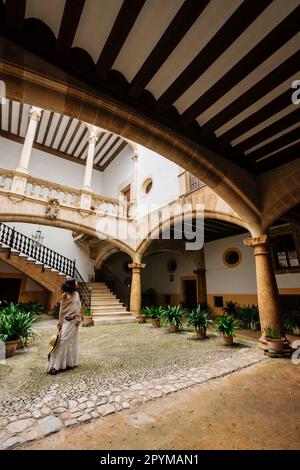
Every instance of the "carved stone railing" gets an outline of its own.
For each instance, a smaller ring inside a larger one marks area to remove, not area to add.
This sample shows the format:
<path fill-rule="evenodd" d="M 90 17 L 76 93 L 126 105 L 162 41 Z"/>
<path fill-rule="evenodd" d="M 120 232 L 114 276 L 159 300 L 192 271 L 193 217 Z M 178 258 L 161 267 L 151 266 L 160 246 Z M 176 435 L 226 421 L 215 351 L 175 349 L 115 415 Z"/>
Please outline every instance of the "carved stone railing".
<path fill-rule="evenodd" d="M 60 205 L 86 211 L 93 211 L 102 215 L 108 215 L 118 217 L 127 217 L 127 202 L 93 193 L 85 193 L 82 190 L 28 175 L 21 175 L 22 183 L 21 190 L 18 190 L 18 195 L 41 201 L 47 201 L 50 199 L 58 199 Z M 5 192 L 10 192 L 15 194 L 14 185 L 14 179 L 20 176 L 14 171 L 0 168 L 0 191 Z M 83 196 L 88 196 L 84 200 Z"/>

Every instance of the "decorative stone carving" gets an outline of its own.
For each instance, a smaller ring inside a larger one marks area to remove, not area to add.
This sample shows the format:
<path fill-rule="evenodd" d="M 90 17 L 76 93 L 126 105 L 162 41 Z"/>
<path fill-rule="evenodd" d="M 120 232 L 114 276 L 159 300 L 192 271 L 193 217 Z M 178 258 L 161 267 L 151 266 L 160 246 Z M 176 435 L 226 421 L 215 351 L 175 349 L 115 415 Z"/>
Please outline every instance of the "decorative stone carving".
<path fill-rule="evenodd" d="M 258 237 L 244 239 L 244 241 L 243 241 L 245 246 L 256 247 L 254 246 L 264 245 L 268 243 L 268 236 L 265 234 Z"/>
<path fill-rule="evenodd" d="M 58 199 L 54 198 L 50 198 L 52 199 L 49 199 L 46 208 L 46 216 L 51 220 L 56 220 L 58 215 L 59 209 L 59 203 Z"/>

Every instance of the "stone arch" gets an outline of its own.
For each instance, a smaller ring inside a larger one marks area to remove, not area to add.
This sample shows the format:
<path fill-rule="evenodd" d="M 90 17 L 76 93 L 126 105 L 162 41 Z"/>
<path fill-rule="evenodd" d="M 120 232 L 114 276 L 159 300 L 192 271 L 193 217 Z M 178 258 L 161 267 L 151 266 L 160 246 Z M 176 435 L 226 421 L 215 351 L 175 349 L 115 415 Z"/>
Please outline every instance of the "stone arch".
<path fill-rule="evenodd" d="M 108 130 L 151 149 L 181 166 L 203 181 L 214 191 L 224 199 L 252 229 L 252 233 L 259 232 L 261 223 L 261 214 L 257 202 L 257 188 L 254 176 L 201 145 L 194 143 L 164 126 L 158 124 L 145 117 L 133 112 L 123 104 L 114 103 L 99 94 L 96 90 L 92 92 L 77 82 L 73 86 L 74 80 L 65 73 L 57 80 L 57 68 L 48 65 L 46 81 L 39 59 L 33 59 L 30 66 L 30 70 L 26 69 L 26 75 L 21 67 L 1 62 L 2 74 L 7 86 L 7 95 L 9 99 L 30 103 L 39 107 L 68 115 Z"/>

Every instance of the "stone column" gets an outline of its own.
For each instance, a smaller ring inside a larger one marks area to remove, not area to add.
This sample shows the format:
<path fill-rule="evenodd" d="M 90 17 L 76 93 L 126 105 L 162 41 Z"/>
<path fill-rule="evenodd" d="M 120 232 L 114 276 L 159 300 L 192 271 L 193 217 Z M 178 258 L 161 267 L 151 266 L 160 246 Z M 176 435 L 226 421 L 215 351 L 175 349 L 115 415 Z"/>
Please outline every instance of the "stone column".
<path fill-rule="evenodd" d="M 81 190 L 80 207 L 81 209 L 90 210 L 91 206 L 92 198 L 92 194 L 91 183 L 93 167 L 95 148 L 101 129 L 95 126 L 87 124 L 89 130 L 88 145 L 88 150 L 85 169 L 83 185 Z"/>
<path fill-rule="evenodd" d="M 135 151 L 132 157 L 133 165 L 132 182 L 131 187 L 130 208 L 129 215 L 133 218 L 135 218 L 137 214 L 138 196 L 138 155 Z"/>
<path fill-rule="evenodd" d="M 132 269 L 132 279 L 130 297 L 130 312 L 134 315 L 136 316 L 140 314 L 141 306 L 142 293 L 141 290 L 141 269 L 145 268 L 146 265 L 142 263 L 131 263 L 127 265 L 130 267 L 128 268 Z"/>
<path fill-rule="evenodd" d="M 29 112 L 29 123 L 26 134 L 19 163 L 17 168 L 15 171 L 11 191 L 18 194 L 24 194 L 27 180 L 29 163 L 33 144 L 38 123 L 41 117 L 42 109 L 32 106 Z"/>
<path fill-rule="evenodd" d="M 254 252 L 256 268 L 257 294 L 261 328 L 262 332 L 259 347 L 265 350 L 267 349 L 266 345 L 264 329 L 269 326 L 273 327 L 280 326 L 284 337 L 283 322 L 280 307 L 279 294 L 271 258 L 269 240 L 267 235 L 263 235 L 255 238 L 249 238 L 244 240 L 245 246 L 249 246 L 254 248 Z"/>

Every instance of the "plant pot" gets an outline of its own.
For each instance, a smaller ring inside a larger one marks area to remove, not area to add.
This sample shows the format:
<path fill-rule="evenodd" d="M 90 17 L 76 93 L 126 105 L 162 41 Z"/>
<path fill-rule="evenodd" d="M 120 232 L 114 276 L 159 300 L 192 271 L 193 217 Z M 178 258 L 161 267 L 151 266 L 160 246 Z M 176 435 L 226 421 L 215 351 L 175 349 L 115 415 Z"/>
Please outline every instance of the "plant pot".
<path fill-rule="evenodd" d="M 170 324 L 169 327 L 169 331 L 170 333 L 174 333 L 178 332 L 178 326 L 173 324 Z"/>
<path fill-rule="evenodd" d="M 252 322 L 251 320 L 250 325 L 251 330 L 256 331 L 259 329 L 259 322 L 253 321 Z"/>
<path fill-rule="evenodd" d="M 21 339 L 19 339 L 17 343 L 17 348 L 15 349 L 22 349 L 24 347 L 23 343 Z"/>
<path fill-rule="evenodd" d="M 231 335 L 223 335 L 222 333 L 221 337 L 223 345 L 228 346 L 232 346 L 233 344 L 233 336 Z"/>
<path fill-rule="evenodd" d="M 86 326 L 92 326 L 93 324 L 93 317 L 91 316 L 83 316 L 83 324 Z"/>
<path fill-rule="evenodd" d="M 138 323 L 141 324 L 146 322 L 146 316 L 144 315 L 137 315 L 137 316 L 136 318 Z"/>
<path fill-rule="evenodd" d="M 7 358 L 12 357 L 16 352 L 17 347 L 18 343 L 19 340 L 17 340 L 13 341 L 5 342 L 6 359 Z"/>
<path fill-rule="evenodd" d="M 300 336 L 300 327 L 296 326 L 298 327 L 294 327 L 293 330 L 293 334 L 299 336 Z"/>
<path fill-rule="evenodd" d="M 286 340 L 284 338 L 278 339 L 273 339 L 266 337 L 266 340 L 268 348 L 268 352 L 271 353 L 279 355 L 283 354 L 284 344 Z"/>
<path fill-rule="evenodd" d="M 160 326 L 160 319 L 158 318 L 153 318 L 152 320 L 152 324 L 153 328 L 159 328 Z"/>
<path fill-rule="evenodd" d="M 198 339 L 205 339 L 207 338 L 206 333 L 206 328 L 202 328 L 204 329 L 196 330 L 196 334 L 195 338 Z"/>

